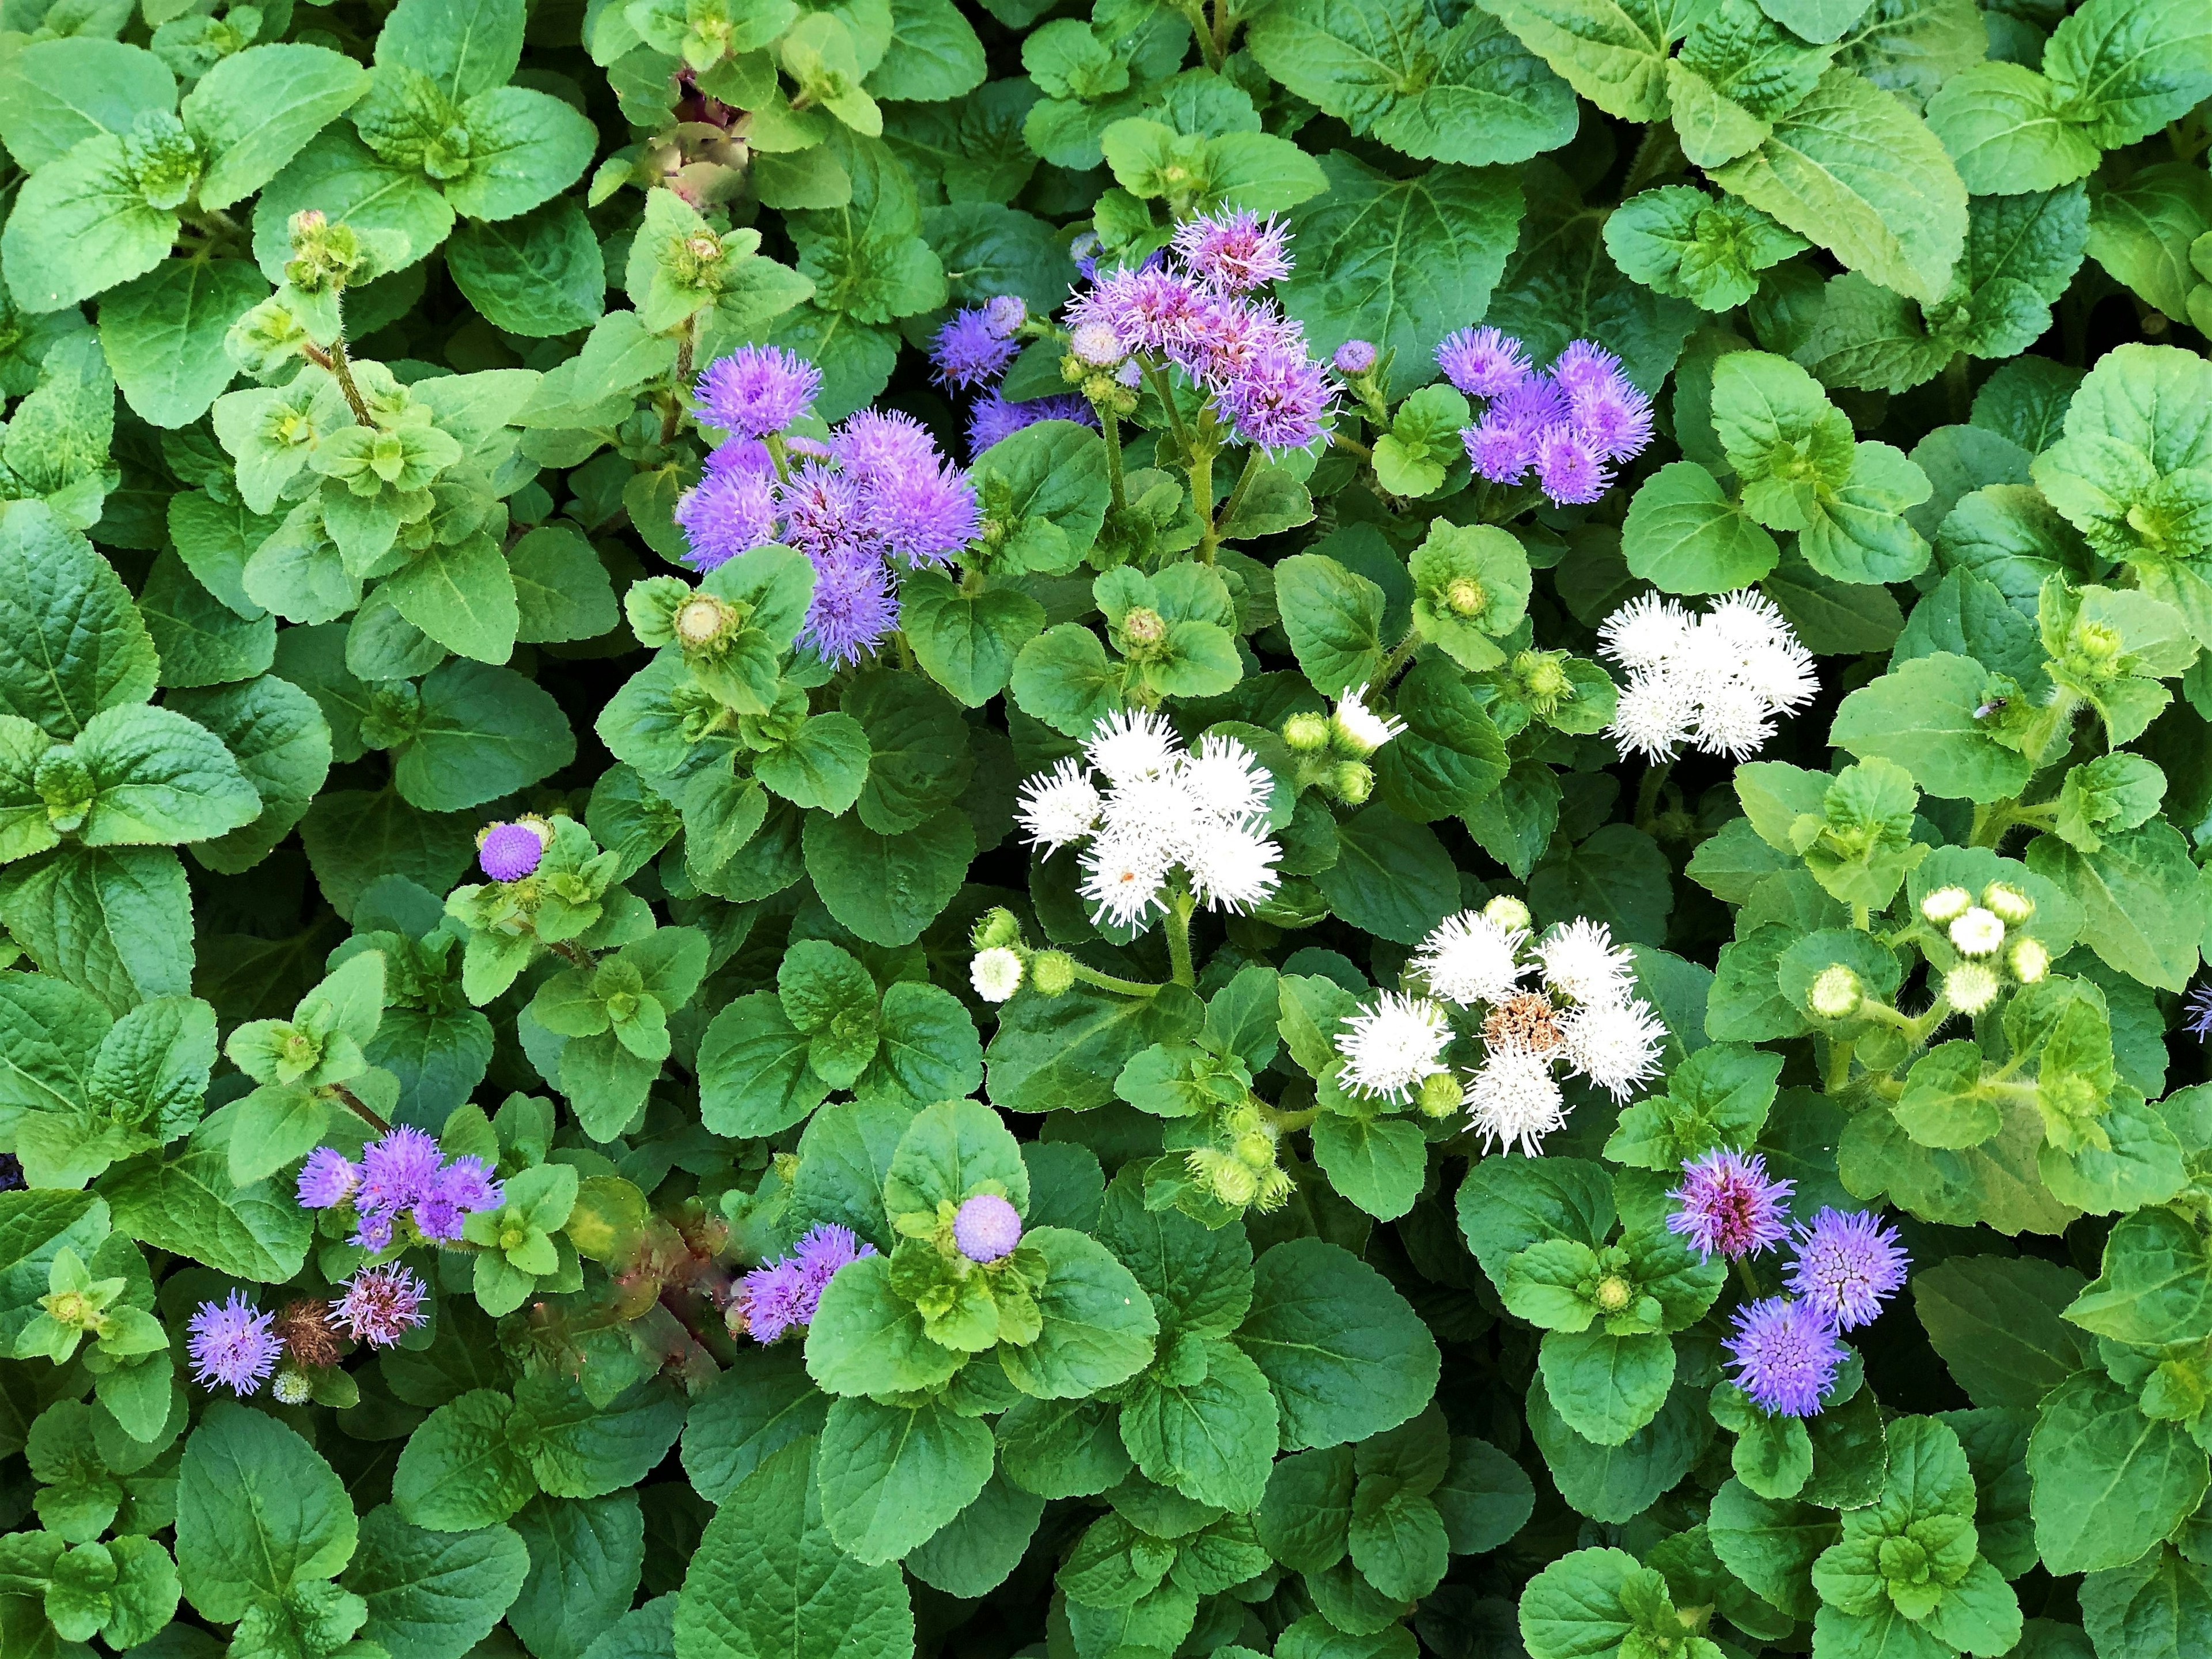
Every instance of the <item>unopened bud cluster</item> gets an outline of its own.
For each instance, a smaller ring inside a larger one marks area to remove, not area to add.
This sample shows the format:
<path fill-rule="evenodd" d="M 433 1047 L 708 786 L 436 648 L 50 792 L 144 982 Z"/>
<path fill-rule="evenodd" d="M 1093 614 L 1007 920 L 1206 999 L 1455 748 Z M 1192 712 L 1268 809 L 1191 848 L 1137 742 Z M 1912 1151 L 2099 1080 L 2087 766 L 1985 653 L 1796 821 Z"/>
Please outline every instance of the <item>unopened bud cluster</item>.
<path fill-rule="evenodd" d="M 1293 778 L 1299 791 L 1311 787 L 1348 805 L 1361 805 L 1373 794 L 1374 775 L 1370 762 L 1375 753 L 1406 729 L 1405 723 L 1390 714 L 1370 708 L 1365 700 L 1369 688 L 1364 684 L 1345 691 L 1331 714 L 1304 711 L 1289 716 L 1279 729 L 1297 764 Z"/>

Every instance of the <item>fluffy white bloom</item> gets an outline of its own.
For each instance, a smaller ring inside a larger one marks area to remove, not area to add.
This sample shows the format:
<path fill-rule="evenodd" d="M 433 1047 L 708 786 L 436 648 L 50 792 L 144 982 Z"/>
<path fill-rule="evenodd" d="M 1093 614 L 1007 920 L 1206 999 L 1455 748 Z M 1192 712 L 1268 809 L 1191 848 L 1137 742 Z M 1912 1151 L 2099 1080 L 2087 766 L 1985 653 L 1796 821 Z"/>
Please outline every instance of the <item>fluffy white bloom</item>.
<path fill-rule="evenodd" d="M 1093 907 L 1098 919 L 1127 929 L 1145 921 L 1160 904 L 1162 890 L 1173 860 L 1158 847 L 1143 838 L 1109 832 L 1098 836 L 1083 854 L 1084 878 L 1079 890 Z"/>
<path fill-rule="evenodd" d="M 1683 746 L 1739 760 L 1756 752 L 1772 734 L 1776 717 L 1803 707 L 1819 690 L 1812 657 L 1799 642 L 1783 613 L 1765 595 L 1747 588 L 1720 598 L 1701 617 L 1657 594 L 1647 594 L 1620 607 L 1600 628 L 1604 653 L 1628 672 L 1610 732 L 1620 753 L 1668 760 Z"/>
<path fill-rule="evenodd" d="M 1346 744 L 1363 756 L 1370 755 L 1407 729 L 1404 722 L 1391 715 L 1370 709 L 1363 701 L 1368 687 L 1364 684 L 1344 694 L 1333 716 L 1336 728 Z"/>
<path fill-rule="evenodd" d="M 1447 1070 L 1440 1058 L 1452 1035 L 1443 1009 L 1431 1000 L 1385 992 L 1374 1006 L 1346 1019 L 1336 1047 L 1345 1063 L 1339 1079 L 1355 1094 L 1404 1101 L 1427 1077 Z"/>
<path fill-rule="evenodd" d="M 1031 776 L 1024 785 L 1018 801 L 1018 817 L 1028 838 L 1048 854 L 1091 835 L 1097 828 L 1102 808 L 1101 799 L 1083 768 L 1070 757 L 1048 772 Z"/>
<path fill-rule="evenodd" d="M 1632 982 L 1632 954 L 1626 948 L 1613 945 L 1607 926 L 1582 917 L 1553 928 L 1533 946 L 1548 989 L 1571 1001 L 1586 1005 L 1617 1002 L 1626 999 Z"/>
<path fill-rule="evenodd" d="M 993 947 L 979 952 L 971 961 L 970 981 L 978 995 L 988 1002 L 1000 1003 L 1008 1000 L 1019 988 L 1024 977 L 1024 963 L 1015 951 L 1004 947 Z"/>
<path fill-rule="evenodd" d="M 1990 910 L 1975 904 L 1949 923 L 1948 933 L 1952 945 L 1964 955 L 1980 957 L 1995 952 L 2004 940 L 2006 930 L 2004 921 Z"/>
<path fill-rule="evenodd" d="M 1412 962 L 1435 995 L 1457 1005 L 1498 1001 L 1513 994 L 1529 969 L 1518 954 L 1528 936 L 1525 930 L 1502 927 L 1485 914 L 1467 910 L 1446 919 L 1421 943 Z"/>
<path fill-rule="evenodd" d="M 1157 712 L 1139 709 L 1119 711 L 1103 717 L 1085 746 L 1090 763 L 1115 786 L 1157 775 L 1173 767 L 1181 757 L 1181 744 L 1166 719 Z"/>
<path fill-rule="evenodd" d="M 1660 1046 L 1667 1030 L 1641 998 L 1628 997 L 1617 1000 L 1583 1004 L 1567 1011 L 1560 1021 L 1565 1037 L 1564 1052 L 1571 1067 L 1619 1101 L 1625 1101 L 1638 1085 L 1658 1073 Z"/>
<path fill-rule="evenodd" d="M 1208 907 L 1241 912 L 1267 899 L 1280 883 L 1274 866 L 1281 853 L 1275 842 L 1255 829 L 1239 823 L 1199 819 L 1183 840 L 1181 861 L 1189 875 L 1193 893 Z"/>
<path fill-rule="evenodd" d="M 1548 1060 L 1522 1048 L 1494 1050 L 1465 1088 L 1464 1103 L 1484 1147 L 1516 1148 L 1529 1157 L 1540 1154 L 1541 1138 L 1563 1126 L 1565 1116 L 1565 1102 Z"/>
<path fill-rule="evenodd" d="M 1185 788 L 1205 810 L 1225 819 L 1239 819 L 1267 811 L 1273 788 L 1271 777 L 1244 743 L 1209 732 L 1200 738 L 1196 753 L 1186 760 L 1177 774 Z"/>

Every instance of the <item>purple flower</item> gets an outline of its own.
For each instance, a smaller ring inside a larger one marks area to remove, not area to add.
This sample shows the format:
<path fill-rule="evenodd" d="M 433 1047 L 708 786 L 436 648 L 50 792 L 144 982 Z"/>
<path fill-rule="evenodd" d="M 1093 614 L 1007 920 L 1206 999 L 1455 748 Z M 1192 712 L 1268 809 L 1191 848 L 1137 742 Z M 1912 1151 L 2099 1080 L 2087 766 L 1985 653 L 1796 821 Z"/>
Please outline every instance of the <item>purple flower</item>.
<path fill-rule="evenodd" d="M 404 1124 L 364 1148 L 362 1161 L 362 1179 L 356 1194 L 356 1204 L 364 1215 L 373 1212 L 388 1213 L 410 1208 L 431 1191 L 441 1164 L 436 1139 L 421 1130 Z"/>
<path fill-rule="evenodd" d="M 1494 327 L 1462 329 L 1446 337 L 1435 351 L 1435 361 L 1454 386 L 1470 396 L 1493 399 L 1510 391 L 1530 375 L 1531 367 L 1522 343 Z"/>
<path fill-rule="evenodd" d="M 966 548 L 981 532 L 981 511 L 974 488 L 964 473 L 951 465 L 933 464 L 901 473 L 884 475 L 869 484 L 865 499 L 867 524 L 889 553 L 913 563 L 939 564 Z"/>
<path fill-rule="evenodd" d="M 1650 443 L 1653 427 L 1651 402 L 1623 375 L 1614 373 L 1567 390 L 1570 422 L 1602 459 L 1619 463 L 1632 459 Z"/>
<path fill-rule="evenodd" d="M 361 1170 L 333 1148 L 319 1146 L 310 1152 L 297 1177 L 297 1201 L 301 1207 L 315 1210 L 329 1209 L 350 1197 L 361 1178 Z"/>
<path fill-rule="evenodd" d="M 479 837 L 478 863 L 484 874 L 494 880 L 507 882 L 522 879 L 535 872 L 542 858 L 545 842 L 537 830 L 528 825 L 517 823 L 500 823 L 489 827 Z"/>
<path fill-rule="evenodd" d="M 793 1328 L 807 1322 L 799 1316 L 805 1286 L 797 1262 L 787 1259 L 780 1259 L 748 1272 L 741 1281 L 741 1302 L 748 1330 L 757 1341 L 770 1343 Z"/>
<path fill-rule="evenodd" d="M 1547 426 L 1535 434 L 1534 463 L 1540 489 L 1553 501 L 1561 504 L 1590 504 L 1602 498 L 1612 479 L 1593 447 L 1571 423 Z"/>
<path fill-rule="evenodd" d="M 2185 1004 L 2185 1028 L 2202 1040 L 2212 1038 L 2212 981 L 2208 981 L 2191 993 Z"/>
<path fill-rule="evenodd" d="M 1120 338 L 1135 350 L 1164 355 L 1181 337 L 1187 321 L 1201 302 L 1201 295 L 1186 278 L 1160 269 L 1148 267 L 1138 270 L 1119 269 L 1108 274 L 1067 307 L 1067 319 L 1072 326 L 1098 321 L 1110 326 Z"/>
<path fill-rule="evenodd" d="M 973 388 L 997 381 L 1018 352 L 1018 346 L 994 326 L 986 307 L 969 307 L 957 312 L 939 328 L 929 353 L 939 382 L 949 386 Z"/>
<path fill-rule="evenodd" d="M 1619 357 L 1589 340 L 1577 339 L 1570 343 L 1554 361 L 1551 369 L 1552 376 L 1565 391 L 1571 392 L 1607 383 L 1626 381 Z"/>
<path fill-rule="evenodd" d="M 1069 256 L 1082 280 L 1087 283 L 1096 281 L 1097 257 L 1101 246 L 1099 238 L 1094 231 L 1086 230 L 1078 234 L 1069 244 Z"/>
<path fill-rule="evenodd" d="M 1684 1184 L 1668 1194 L 1680 1207 L 1667 1217 L 1668 1230 L 1685 1236 L 1708 1260 L 1717 1250 L 1731 1260 L 1770 1249 L 1789 1236 L 1786 1203 L 1794 1186 L 1790 1181 L 1768 1178 L 1762 1157 L 1723 1148 L 1683 1164 Z"/>
<path fill-rule="evenodd" d="M 992 297 L 982 307 L 987 325 L 1001 337 L 1011 337 L 1024 325 L 1028 319 L 1027 303 L 1018 295 L 1001 295 Z"/>
<path fill-rule="evenodd" d="M 1078 393 L 1060 394 L 1012 403 L 993 392 L 979 399 L 970 410 L 967 441 L 971 460 L 1014 433 L 1042 421 L 1060 419 L 1097 428 L 1097 417 L 1086 399 Z"/>
<path fill-rule="evenodd" d="M 1169 355 L 1194 381 L 1216 391 L 1252 370 L 1271 349 L 1304 354 L 1304 333 L 1270 307 L 1233 297 L 1207 295 L 1182 320 Z"/>
<path fill-rule="evenodd" d="M 466 1214 L 496 1206 L 501 1200 L 501 1188 L 480 1158 L 466 1155 L 443 1166 L 410 1212 L 416 1226 L 426 1239 L 450 1242 L 460 1239 Z"/>
<path fill-rule="evenodd" d="M 1808 1225 L 1796 1229 L 1797 1255 L 1784 1274 L 1786 1285 L 1817 1315 L 1845 1331 L 1866 1325 L 1881 1314 L 1882 1302 L 1905 1283 L 1910 1260 L 1898 1243 L 1899 1233 L 1865 1211 L 1844 1212 L 1824 1206 Z"/>
<path fill-rule="evenodd" d="M 190 1354 L 195 1379 L 205 1387 L 221 1383 L 241 1396 L 253 1395 L 274 1370 L 283 1345 L 272 1333 L 274 1316 L 260 1312 L 240 1291 L 233 1290 L 224 1303 L 204 1302 L 188 1322 Z"/>
<path fill-rule="evenodd" d="M 888 573 L 874 552 L 848 548 L 815 556 L 816 581 L 811 599 L 798 638 L 825 661 L 839 664 L 852 662 L 868 651 L 897 623 L 898 607 Z"/>
<path fill-rule="evenodd" d="M 1303 342 L 1269 346 L 1233 378 L 1215 387 L 1216 406 L 1232 425 L 1239 440 L 1272 454 L 1309 447 L 1322 434 L 1322 422 L 1334 403 L 1334 390 L 1322 366 L 1307 356 Z"/>
<path fill-rule="evenodd" d="M 1373 367 L 1377 356 L 1376 347 L 1371 343 L 1363 339 L 1349 339 L 1339 345 L 1332 355 L 1332 364 L 1340 373 L 1349 375 L 1362 374 Z"/>
<path fill-rule="evenodd" d="M 876 1254 L 873 1245 L 860 1242 L 851 1230 L 831 1222 L 816 1224 L 796 1243 L 792 1257 L 807 1291 L 804 1318 L 810 1322 L 823 1291 L 836 1272 L 853 1261 Z"/>
<path fill-rule="evenodd" d="M 342 1286 L 343 1294 L 331 1303 L 332 1320 L 351 1337 L 378 1348 L 397 1343 L 407 1330 L 422 1323 L 426 1316 L 421 1308 L 428 1293 L 425 1283 L 403 1265 L 396 1262 L 361 1271 Z"/>
<path fill-rule="evenodd" d="M 782 431 L 806 410 L 821 388 L 822 376 L 818 368 L 787 350 L 770 346 L 745 345 L 709 364 L 698 378 L 693 391 L 703 422 L 739 436 L 760 438 Z"/>
<path fill-rule="evenodd" d="M 1844 1351 L 1831 1327 L 1805 1305 L 1778 1296 L 1741 1307 L 1735 1314 L 1734 1332 L 1723 1343 L 1735 1373 L 1733 1379 L 1756 1406 L 1770 1413 L 1802 1418 L 1815 1415 L 1844 1358 Z"/>
<path fill-rule="evenodd" d="M 854 548 L 860 528 L 860 495 L 857 481 L 823 463 L 806 462 L 796 469 L 788 480 L 776 486 L 776 501 L 784 520 L 784 541 L 819 561 L 836 550 Z"/>
<path fill-rule="evenodd" d="M 350 1243 L 374 1254 L 380 1253 L 390 1246 L 394 1234 L 393 1220 L 395 1212 L 390 1210 L 360 1214 Z"/>
<path fill-rule="evenodd" d="M 1109 325 L 1099 320 L 1079 325 L 1070 333 L 1069 351 L 1079 362 L 1091 368 L 1109 368 L 1119 365 L 1128 356 L 1127 345 Z"/>
<path fill-rule="evenodd" d="M 984 1192 L 964 1200 L 956 1213 L 953 1224 L 954 1241 L 960 1253 L 973 1262 L 988 1263 L 1011 1254 L 1019 1243 L 1024 1229 L 1018 1212 L 1006 1197 Z"/>
<path fill-rule="evenodd" d="M 1476 427 L 1462 432 L 1474 471 L 1493 483 L 1518 483 L 1536 461 L 1539 434 L 1549 427 L 1563 424 L 1566 417 L 1565 398 L 1549 377 L 1530 374 L 1499 393 Z"/>
<path fill-rule="evenodd" d="M 1174 234 L 1173 247 L 1188 271 L 1200 282 L 1217 291 L 1232 295 L 1243 295 L 1289 276 L 1293 264 L 1287 252 L 1288 231 L 1279 226 L 1272 216 L 1264 221 L 1245 210 L 1224 210 L 1213 216 L 1200 216 L 1181 225 Z"/>
<path fill-rule="evenodd" d="M 717 468 L 711 465 L 698 484 L 684 493 L 672 515 L 686 534 L 691 550 L 687 563 L 701 572 L 712 570 L 744 552 L 775 540 L 776 521 L 773 476 L 741 467 Z"/>
<path fill-rule="evenodd" d="M 742 435 L 726 438 L 707 455 L 704 464 L 705 473 L 742 472 L 771 476 L 775 473 L 775 461 L 763 441 Z M 794 451 L 809 440 L 788 439 L 786 444 Z"/>
<path fill-rule="evenodd" d="M 905 413 L 871 409 L 854 413 L 831 434 L 831 453 L 845 471 L 863 481 L 927 467 L 934 469 L 942 459 L 933 435 L 921 422 Z"/>

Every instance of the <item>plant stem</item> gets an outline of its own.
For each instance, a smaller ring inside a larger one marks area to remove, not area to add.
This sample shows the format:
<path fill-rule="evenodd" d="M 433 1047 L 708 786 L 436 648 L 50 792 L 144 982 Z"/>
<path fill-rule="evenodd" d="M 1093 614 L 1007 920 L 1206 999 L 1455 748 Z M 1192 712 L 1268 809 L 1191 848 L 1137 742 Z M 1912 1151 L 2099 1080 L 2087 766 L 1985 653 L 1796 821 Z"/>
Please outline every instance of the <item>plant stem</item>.
<path fill-rule="evenodd" d="M 1762 1290 L 1747 1257 L 1738 1256 L 1733 1263 L 1739 1281 L 1747 1299 L 1754 1302 L 1761 1298 Z"/>
<path fill-rule="evenodd" d="M 1194 987 L 1194 975 L 1189 938 L 1189 921 L 1195 902 L 1188 891 L 1177 890 L 1171 895 L 1164 922 L 1174 982 L 1185 987 Z"/>
<path fill-rule="evenodd" d="M 1077 960 L 1073 965 L 1076 981 L 1127 995 L 1138 996 L 1152 996 L 1162 988 L 1158 984 L 1133 981 L 1109 975 L 1091 968 Z"/>
<path fill-rule="evenodd" d="M 1824 1091 L 1832 1097 L 1838 1095 L 1849 1085 L 1850 1064 L 1856 1044 L 1856 1039 L 1831 1039 L 1824 1077 Z"/>
<path fill-rule="evenodd" d="M 1119 416 L 1109 408 L 1097 407 L 1097 411 L 1100 417 L 1109 469 L 1111 507 L 1117 515 L 1127 511 L 1122 447 L 1119 429 Z"/>
<path fill-rule="evenodd" d="M 1265 463 L 1261 452 L 1255 448 L 1249 452 L 1247 462 L 1217 519 L 1208 527 L 1199 547 L 1198 556 L 1202 563 L 1212 564 L 1214 561 L 1214 553 L 1221 538 L 1221 528 L 1232 521 L 1254 479 Z"/>
<path fill-rule="evenodd" d="M 1419 624 L 1410 626 L 1405 635 L 1383 659 L 1376 672 L 1375 684 L 1378 691 L 1387 688 L 1416 653 L 1424 640 Z"/>
<path fill-rule="evenodd" d="M 334 1084 L 329 1086 L 335 1097 L 380 1133 L 389 1133 L 392 1127 L 390 1123 L 370 1108 L 343 1084 Z"/>
<path fill-rule="evenodd" d="M 1954 423 L 1966 423 L 1971 410 L 1972 396 L 1969 359 L 1964 350 L 1954 354 L 1945 368 L 1943 376 L 1949 412 Z"/>
<path fill-rule="evenodd" d="M 342 332 L 333 342 L 327 354 L 320 354 L 322 363 L 333 375 L 345 397 L 359 426 L 374 426 L 374 422 L 364 399 L 352 375 Z"/>
<path fill-rule="evenodd" d="M 1161 404 L 1172 435 L 1186 464 L 1189 464 L 1193 448 L 1189 433 L 1173 396 L 1164 367 L 1154 362 L 1144 361 L 1143 372 L 1153 392 Z"/>
<path fill-rule="evenodd" d="M 1655 820 L 1662 791 L 1671 772 L 1671 763 L 1663 761 L 1648 766 L 1639 783 L 1635 811 L 1634 822 L 1637 827 L 1649 833 Z"/>
<path fill-rule="evenodd" d="M 1212 455 L 1209 453 L 1202 455 L 1193 454 L 1189 459 L 1188 475 L 1194 509 L 1202 526 L 1202 537 L 1197 550 L 1200 563 L 1212 564 L 1214 550 L 1218 544 L 1215 516 L 1212 511 Z"/>

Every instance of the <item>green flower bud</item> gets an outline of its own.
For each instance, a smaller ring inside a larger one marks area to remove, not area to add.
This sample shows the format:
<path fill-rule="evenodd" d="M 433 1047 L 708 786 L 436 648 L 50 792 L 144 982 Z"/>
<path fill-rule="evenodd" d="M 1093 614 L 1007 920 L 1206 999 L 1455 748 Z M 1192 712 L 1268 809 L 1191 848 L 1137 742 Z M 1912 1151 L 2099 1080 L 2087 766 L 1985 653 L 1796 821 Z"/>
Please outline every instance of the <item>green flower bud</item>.
<path fill-rule="evenodd" d="M 2033 901 L 2016 886 L 2002 882 L 1992 882 L 1983 890 L 1982 900 L 1984 905 L 2008 924 L 2024 923 L 2034 915 L 2035 908 Z"/>
<path fill-rule="evenodd" d="M 1030 981 L 1039 994 L 1047 997 L 1056 997 L 1065 994 L 1075 983 L 1075 961 L 1060 951 L 1044 951 L 1033 955 L 1029 965 Z"/>
<path fill-rule="evenodd" d="M 1921 914 L 1928 921 L 1939 926 L 1946 925 L 1962 915 L 1972 903 L 1972 895 L 1962 886 L 1948 885 L 1932 890 L 1923 896 L 1919 907 Z"/>
<path fill-rule="evenodd" d="M 1945 994 L 1954 1006 L 1969 1016 L 1979 1015 L 1992 1005 L 2002 987 L 1996 975 L 1988 966 L 1978 962 L 1969 962 L 1953 969 L 1944 978 Z"/>
<path fill-rule="evenodd" d="M 1860 978 L 1850 967 L 1838 963 L 1831 964 L 1815 978 L 1808 999 L 1814 1012 L 1826 1019 L 1842 1019 L 1856 1012 L 1863 998 Z"/>
<path fill-rule="evenodd" d="M 1464 1103 L 1462 1086 L 1454 1074 L 1447 1071 L 1431 1073 L 1422 1080 L 1416 1098 L 1418 1108 L 1425 1115 L 1439 1120 L 1448 1117 L 1460 1110 Z"/>
<path fill-rule="evenodd" d="M 1634 1297 L 1633 1287 L 1618 1274 L 1607 1274 L 1598 1282 L 1594 1297 L 1601 1310 L 1609 1314 L 1620 1312 L 1627 1307 Z"/>
<path fill-rule="evenodd" d="M 1472 619 L 1480 616 L 1488 608 L 1489 597 L 1480 583 L 1471 577 L 1462 576 L 1454 579 L 1446 585 L 1443 596 L 1445 608 L 1457 617 Z"/>
<path fill-rule="evenodd" d="M 978 951 L 1013 945 L 1020 938 L 1020 927 L 1018 921 L 1011 910 L 1002 907 L 994 907 L 978 918 L 971 930 L 971 946 Z"/>
<path fill-rule="evenodd" d="M 1508 931 L 1528 931 L 1533 925 L 1533 915 L 1528 907 L 1522 899 L 1509 894 L 1500 894 L 1492 897 L 1483 908 L 1482 915 L 1495 927 Z"/>
<path fill-rule="evenodd" d="M 1329 775 L 1329 790 L 1346 804 L 1356 806 L 1364 804 L 1372 793 L 1374 780 L 1372 769 L 1363 762 L 1344 761 L 1332 769 Z"/>
<path fill-rule="evenodd" d="M 1281 731 L 1287 746 L 1297 753 L 1316 753 L 1327 748 L 1331 738 L 1331 723 L 1326 716 L 1313 713 L 1299 713 L 1291 714 L 1284 723 Z"/>
<path fill-rule="evenodd" d="M 2013 940 L 2008 957 L 2008 964 L 2015 978 L 2023 984 L 2034 984 L 2048 976 L 2051 964 L 2051 953 L 2040 941 L 2030 937 L 2022 936 Z"/>

